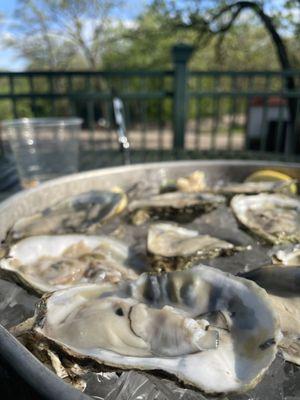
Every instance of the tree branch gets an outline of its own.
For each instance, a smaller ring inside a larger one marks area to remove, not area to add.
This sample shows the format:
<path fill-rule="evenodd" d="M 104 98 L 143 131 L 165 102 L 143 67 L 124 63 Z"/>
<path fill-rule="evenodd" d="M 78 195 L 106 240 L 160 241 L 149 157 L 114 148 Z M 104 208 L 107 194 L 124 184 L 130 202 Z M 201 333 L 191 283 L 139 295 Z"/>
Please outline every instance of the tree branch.
<path fill-rule="evenodd" d="M 283 70 L 287 70 L 291 69 L 291 67 L 285 45 L 281 37 L 278 33 L 274 24 L 271 18 L 264 12 L 262 8 L 258 3 L 249 1 L 238 1 L 235 3 L 227 6 L 223 8 L 211 19 L 211 23 L 218 19 L 225 13 L 232 10 L 237 7 L 238 8 L 233 15 L 232 22 L 234 21 L 242 10 L 247 8 L 252 10 L 258 15 L 272 38 L 275 45 L 280 64 Z M 222 33 L 222 27 L 220 31 Z"/>
<path fill-rule="evenodd" d="M 239 15 L 243 8 L 244 7 L 238 6 L 240 7 L 237 7 L 236 11 L 234 11 L 229 22 L 228 23 L 224 25 L 215 32 L 213 33 L 224 33 L 228 31 L 231 27 Z M 213 19 L 214 21 L 214 18 Z"/>

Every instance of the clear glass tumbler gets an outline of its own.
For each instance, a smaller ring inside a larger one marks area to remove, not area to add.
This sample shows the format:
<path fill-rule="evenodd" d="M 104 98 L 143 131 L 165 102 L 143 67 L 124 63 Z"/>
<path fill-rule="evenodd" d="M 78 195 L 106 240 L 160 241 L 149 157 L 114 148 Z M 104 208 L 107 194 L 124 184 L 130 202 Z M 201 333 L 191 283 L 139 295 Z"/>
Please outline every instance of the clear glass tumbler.
<path fill-rule="evenodd" d="M 26 118 L 2 122 L 3 134 L 9 141 L 15 160 L 22 186 L 25 188 L 33 187 L 42 182 L 63 175 L 73 173 L 78 171 L 78 158 L 79 136 L 81 128 L 82 120 L 74 117 L 75 118 Z"/>

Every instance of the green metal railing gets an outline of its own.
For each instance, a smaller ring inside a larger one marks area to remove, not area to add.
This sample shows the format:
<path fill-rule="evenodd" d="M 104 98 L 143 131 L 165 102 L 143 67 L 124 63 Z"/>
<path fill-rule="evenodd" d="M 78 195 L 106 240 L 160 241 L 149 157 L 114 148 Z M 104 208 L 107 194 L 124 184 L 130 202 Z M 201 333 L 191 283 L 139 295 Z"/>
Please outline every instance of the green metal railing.
<path fill-rule="evenodd" d="M 187 131 L 185 137 L 189 136 L 192 147 L 209 149 L 224 148 L 228 150 L 244 150 L 267 151 L 290 154 L 297 153 L 300 149 L 298 141 L 300 137 L 300 71 L 243 71 L 239 72 L 233 71 L 221 71 L 199 72 L 191 71 L 190 76 L 191 83 L 189 92 L 190 100 L 190 107 L 194 107 L 195 117 L 194 128 Z M 296 89 L 292 91 L 286 89 L 286 81 L 287 77 L 293 77 Z M 292 120 L 290 111 L 291 103 L 296 110 L 296 118 Z"/>
<path fill-rule="evenodd" d="M 128 134 L 133 150 L 187 150 L 227 152 L 240 152 L 246 150 L 279 153 L 288 155 L 299 152 L 300 122 L 300 71 L 189 71 L 187 65 L 192 49 L 187 46 L 178 46 L 173 49 L 174 69 L 166 71 L 54 71 L 0 72 L 0 119 L 28 117 L 61 116 L 77 115 L 84 119 L 80 148 L 97 150 L 118 148 L 113 121 L 112 102 L 113 92 L 117 94 L 124 102 Z M 289 76 L 294 79 L 295 89 L 291 90 L 286 89 L 286 80 Z M 296 117 L 292 120 L 290 110 L 292 105 L 296 111 Z"/>

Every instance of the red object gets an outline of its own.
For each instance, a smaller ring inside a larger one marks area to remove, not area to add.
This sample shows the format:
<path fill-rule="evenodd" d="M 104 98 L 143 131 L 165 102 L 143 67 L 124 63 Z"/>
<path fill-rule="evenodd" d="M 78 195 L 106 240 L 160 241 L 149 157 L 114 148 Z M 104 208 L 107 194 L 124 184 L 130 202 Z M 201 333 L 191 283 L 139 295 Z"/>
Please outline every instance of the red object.
<path fill-rule="evenodd" d="M 286 99 L 278 96 L 271 96 L 266 99 L 266 101 L 264 97 L 258 97 L 258 96 L 252 98 L 250 104 L 252 106 L 260 106 L 262 107 L 266 105 L 266 106 L 271 107 L 280 107 L 288 105 Z"/>

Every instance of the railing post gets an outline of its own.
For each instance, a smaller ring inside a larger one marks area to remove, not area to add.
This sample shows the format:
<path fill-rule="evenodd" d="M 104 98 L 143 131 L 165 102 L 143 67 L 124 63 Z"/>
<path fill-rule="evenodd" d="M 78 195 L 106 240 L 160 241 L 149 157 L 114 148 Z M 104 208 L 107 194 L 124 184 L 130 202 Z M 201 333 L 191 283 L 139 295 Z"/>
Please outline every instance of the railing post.
<path fill-rule="evenodd" d="M 191 56 L 193 51 L 193 47 L 185 44 L 179 44 L 172 47 L 172 52 L 174 67 L 174 82 L 173 86 L 174 90 L 173 105 L 173 148 L 178 149 L 184 149 L 184 144 L 185 128 L 188 110 L 188 93 L 187 80 L 188 76 L 187 63 Z"/>

